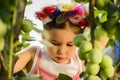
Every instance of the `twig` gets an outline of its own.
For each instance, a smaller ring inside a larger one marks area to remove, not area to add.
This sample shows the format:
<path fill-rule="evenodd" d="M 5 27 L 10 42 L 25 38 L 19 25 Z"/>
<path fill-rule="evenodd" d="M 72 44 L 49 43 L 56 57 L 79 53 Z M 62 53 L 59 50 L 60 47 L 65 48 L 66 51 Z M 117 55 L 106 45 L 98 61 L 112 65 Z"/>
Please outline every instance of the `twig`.
<path fill-rule="evenodd" d="M 5 61 L 3 57 L 1 51 L 0 54 L 0 66 L 1 64 L 0 70 L 0 74 L 2 77 L 2 79 L 0 77 L 0 80 L 5 80 L 9 78 L 7 78 L 8 73 L 8 69 Z M 3 78 L 4 78 L 5 79 L 3 79 Z"/>

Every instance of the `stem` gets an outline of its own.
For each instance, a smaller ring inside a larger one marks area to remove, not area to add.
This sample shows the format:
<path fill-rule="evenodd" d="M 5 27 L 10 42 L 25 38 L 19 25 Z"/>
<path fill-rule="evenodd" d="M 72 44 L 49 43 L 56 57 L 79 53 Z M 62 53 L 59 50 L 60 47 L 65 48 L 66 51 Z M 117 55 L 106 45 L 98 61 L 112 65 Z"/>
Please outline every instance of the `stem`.
<path fill-rule="evenodd" d="M 94 33 L 95 27 L 94 14 L 94 8 L 95 0 L 90 0 L 89 7 L 89 14 L 90 14 L 89 18 L 91 30 L 91 41 L 94 48 Z"/>
<path fill-rule="evenodd" d="M 17 10 L 18 0 L 16 1 L 17 3 L 16 7 L 15 5 L 14 8 L 12 18 L 11 27 L 10 32 L 11 32 L 10 36 L 10 40 L 9 53 L 9 59 L 8 72 L 8 79 L 11 79 L 12 78 L 12 74 L 13 64 L 13 55 L 12 57 L 13 53 L 14 45 L 13 47 L 14 41 L 14 31 L 16 23 L 17 15 Z"/>
<path fill-rule="evenodd" d="M 13 15 L 12 26 L 14 26 L 16 22 L 17 12 L 16 8 L 15 6 L 13 13 Z"/>
<path fill-rule="evenodd" d="M 14 32 L 12 30 L 10 40 L 10 44 L 9 57 L 9 67 L 8 74 L 9 72 L 8 77 L 10 80 L 12 77 L 12 68 L 13 56 L 12 58 L 13 50 L 13 46 L 14 36 Z"/>
<path fill-rule="evenodd" d="M 33 27 L 33 29 L 34 31 L 42 33 L 43 31 L 44 30 L 40 30 L 35 27 Z"/>
<path fill-rule="evenodd" d="M 16 23 L 16 19 L 17 13 L 16 7 L 15 6 L 13 13 L 12 20 L 11 29 L 10 33 L 11 31 L 10 38 L 10 42 L 9 55 L 9 63 L 8 67 L 9 65 L 8 70 L 9 68 L 8 73 L 8 79 L 11 79 L 12 77 L 12 68 L 13 64 L 12 66 L 13 62 L 13 58 L 12 53 L 13 55 L 13 51 L 14 37 L 14 28 L 16 27 L 14 27 Z"/>

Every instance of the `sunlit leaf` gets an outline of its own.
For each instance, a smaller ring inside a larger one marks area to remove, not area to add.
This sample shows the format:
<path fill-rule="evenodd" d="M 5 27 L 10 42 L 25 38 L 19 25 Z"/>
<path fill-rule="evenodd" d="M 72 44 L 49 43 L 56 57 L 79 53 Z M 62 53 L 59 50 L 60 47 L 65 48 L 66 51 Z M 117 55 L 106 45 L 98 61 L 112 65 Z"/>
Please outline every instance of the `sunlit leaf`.
<path fill-rule="evenodd" d="M 100 23 L 102 23 L 106 21 L 107 21 L 107 13 L 103 13 L 101 16 L 100 21 Z"/>
<path fill-rule="evenodd" d="M 107 12 L 103 10 L 101 10 L 95 9 L 94 11 L 94 15 L 95 19 L 96 17 L 101 15 Z"/>

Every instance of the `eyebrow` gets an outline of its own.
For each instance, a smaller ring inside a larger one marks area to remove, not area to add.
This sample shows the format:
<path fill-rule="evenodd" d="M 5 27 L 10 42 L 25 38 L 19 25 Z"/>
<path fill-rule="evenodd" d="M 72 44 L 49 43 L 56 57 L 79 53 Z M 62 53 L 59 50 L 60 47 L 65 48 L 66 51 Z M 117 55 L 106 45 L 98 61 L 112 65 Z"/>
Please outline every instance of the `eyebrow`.
<path fill-rule="evenodd" d="M 59 44 L 59 41 L 55 40 L 50 40 L 53 42 L 58 42 Z M 69 42 L 66 43 L 72 43 L 73 45 L 73 41 L 69 41 Z"/>

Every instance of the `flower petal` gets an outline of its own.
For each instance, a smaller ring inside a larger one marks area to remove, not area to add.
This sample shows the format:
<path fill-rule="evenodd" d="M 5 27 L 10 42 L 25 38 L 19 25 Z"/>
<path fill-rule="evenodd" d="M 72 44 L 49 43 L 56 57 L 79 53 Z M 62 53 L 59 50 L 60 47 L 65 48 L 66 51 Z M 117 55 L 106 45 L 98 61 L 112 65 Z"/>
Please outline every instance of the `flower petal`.
<path fill-rule="evenodd" d="M 84 12 L 84 8 L 82 4 L 77 4 L 79 5 L 75 6 L 74 11 L 76 11 L 77 14 L 82 15 Z"/>
<path fill-rule="evenodd" d="M 53 14 L 56 9 L 56 7 L 54 6 L 48 6 L 44 8 L 43 11 L 45 14 L 49 16 L 49 15 Z"/>
<path fill-rule="evenodd" d="M 39 12 L 36 12 L 37 17 L 40 19 L 42 19 L 46 18 L 46 15 L 43 14 Z"/>
<path fill-rule="evenodd" d="M 81 26 L 79 27 L 84 26 L 88 26 L 89 24 L 88 20 L 85 18 L 81 19 L 81 20 L 78 24 L 78 26 Z"/>

